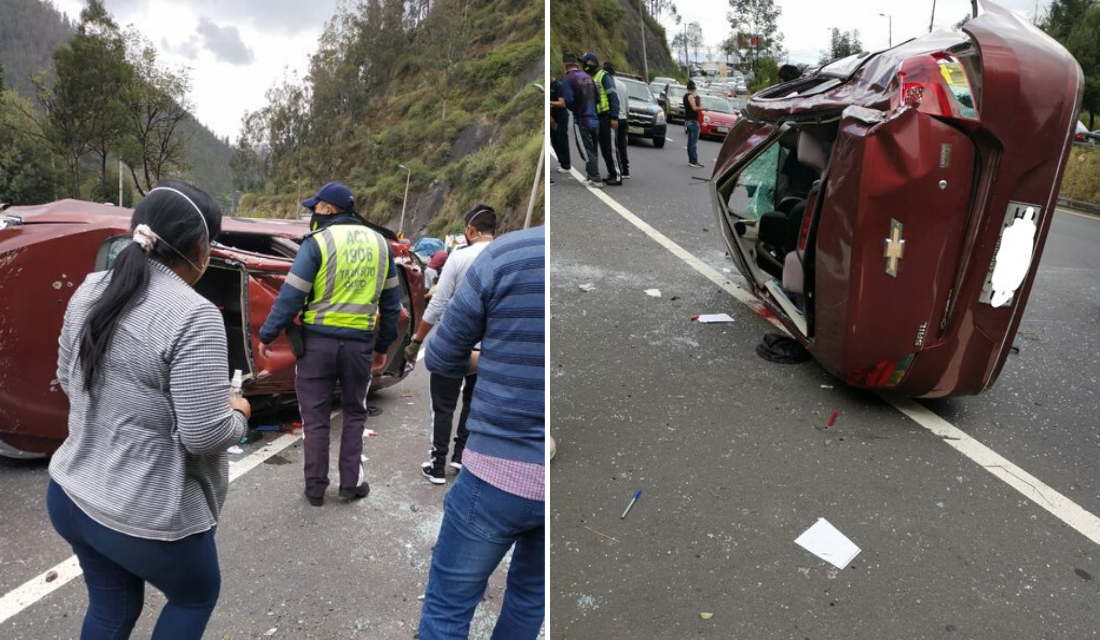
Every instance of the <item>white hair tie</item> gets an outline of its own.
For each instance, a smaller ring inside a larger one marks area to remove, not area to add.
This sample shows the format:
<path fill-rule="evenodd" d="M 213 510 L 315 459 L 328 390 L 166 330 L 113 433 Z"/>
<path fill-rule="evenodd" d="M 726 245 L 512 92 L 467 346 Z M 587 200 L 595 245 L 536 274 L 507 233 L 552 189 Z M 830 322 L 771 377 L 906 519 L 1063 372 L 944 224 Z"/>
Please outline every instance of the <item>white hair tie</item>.
<path fill-rule="evenodd" d="M 181 191 L 171 187 L 160 186 L 150 190 L 147 195 L 159 190 L 168 191 L 175 193 L 187 200 L 196 211 L 198 213 L 206 231 L 206 236 L 208 240 L 211 239 L 208 225 L 201 210 L 193 200 Z"/>
<path fill-rule="evenodd" d="M 147 224 L 140 224 L 134 229 L 133 236 L 133 241 L 141 247 L 144 252 L 149 253 L 151 252 L 159 238 L 151 229 Z"/>

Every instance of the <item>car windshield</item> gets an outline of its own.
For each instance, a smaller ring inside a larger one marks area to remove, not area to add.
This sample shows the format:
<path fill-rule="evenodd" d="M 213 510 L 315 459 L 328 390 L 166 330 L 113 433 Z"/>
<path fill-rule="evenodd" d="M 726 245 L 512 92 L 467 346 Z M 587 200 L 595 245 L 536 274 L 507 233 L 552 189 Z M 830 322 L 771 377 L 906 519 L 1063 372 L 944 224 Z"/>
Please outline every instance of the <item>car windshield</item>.
<path fill-rule="evenodd" d="M 701 101 L 700 105 L 703 110 L 724 113 L 734 113 L 729 101 L 724 98 L 713 96 L 705 96 L 700 96 Z"/>
<path fill-rule="evenodd" d="M 629 97 L 646 102 L 654 102 L 654 99 L 647 85 L 637 81 L 623 80 L 624 84 L 627 86 Z"/>
<path fill-rule="evenodd" d="M 745 100 L 735 98 L 728 101 L 735 112 L 739 111 L 745 108 Z"/>

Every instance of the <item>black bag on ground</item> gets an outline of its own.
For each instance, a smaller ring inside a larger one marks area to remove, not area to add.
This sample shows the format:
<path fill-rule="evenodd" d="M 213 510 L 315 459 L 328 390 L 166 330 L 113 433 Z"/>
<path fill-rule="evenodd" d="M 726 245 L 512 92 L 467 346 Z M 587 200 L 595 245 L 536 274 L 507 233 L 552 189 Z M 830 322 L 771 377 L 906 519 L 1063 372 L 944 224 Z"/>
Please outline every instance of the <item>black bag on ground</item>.
<path fill-rule="evenodd" d="M 757 345 L 756 352 L 760 357 L 770 362 L 782 364 L 797 364 L 811 359 L 811 354 L 798 341 L 791 337 L 781 334 L 769 333 L 764 336 L 762 343 Z"/>

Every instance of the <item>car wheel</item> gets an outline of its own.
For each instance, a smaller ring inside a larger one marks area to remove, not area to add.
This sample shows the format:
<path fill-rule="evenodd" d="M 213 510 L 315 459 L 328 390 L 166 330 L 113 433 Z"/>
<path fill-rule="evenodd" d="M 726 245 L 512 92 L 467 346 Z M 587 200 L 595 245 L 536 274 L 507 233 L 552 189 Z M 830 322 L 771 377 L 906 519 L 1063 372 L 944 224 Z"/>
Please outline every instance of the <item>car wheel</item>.
<path fill-rule="evenodd" d="M 653 143 L 654 147 L 659 149 L 664 147 L 666 141 L 664 137 L 653 137 Z"/>

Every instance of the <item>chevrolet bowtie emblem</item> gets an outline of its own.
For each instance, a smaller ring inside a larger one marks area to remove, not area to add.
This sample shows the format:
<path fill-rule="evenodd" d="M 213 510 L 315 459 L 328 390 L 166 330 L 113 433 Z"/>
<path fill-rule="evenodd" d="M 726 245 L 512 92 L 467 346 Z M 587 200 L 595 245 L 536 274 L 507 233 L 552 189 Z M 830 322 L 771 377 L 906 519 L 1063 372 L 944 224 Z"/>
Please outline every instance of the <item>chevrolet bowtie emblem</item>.
<path fill-rule="evenodd" d="M 886 259 L 886 266 L 885 270 L 888 275 L 896 278 L 899 262 L 904 253 L 905 240 L 902 239 L 903 225 L 895 219 L 891 219 L 890 237 L 885 240 L 885 247 L 884 256 Z"/>

